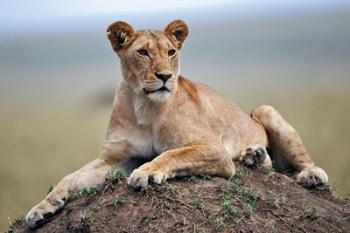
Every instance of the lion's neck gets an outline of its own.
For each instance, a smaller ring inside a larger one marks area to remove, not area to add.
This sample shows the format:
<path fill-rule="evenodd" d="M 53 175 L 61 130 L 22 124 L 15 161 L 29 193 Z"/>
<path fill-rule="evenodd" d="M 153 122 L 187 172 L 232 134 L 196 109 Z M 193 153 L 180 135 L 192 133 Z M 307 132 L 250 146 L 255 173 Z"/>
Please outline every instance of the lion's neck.
<path fill-rule="evenodd" d="M 137 124 L 142 125 L 148 125 L 160 118 L 161 118 L 163 113 L 169 110 L 174 95 L 176 91 L 177 90 L 172 91 L 171 95 L 167 101 L 160 101 L 162 102 L 155 101 L 150 98 L 141 90 L 139 91 L 133 91 L 132 99 L 132 103 L 133 109 L 137 123 Z"/>

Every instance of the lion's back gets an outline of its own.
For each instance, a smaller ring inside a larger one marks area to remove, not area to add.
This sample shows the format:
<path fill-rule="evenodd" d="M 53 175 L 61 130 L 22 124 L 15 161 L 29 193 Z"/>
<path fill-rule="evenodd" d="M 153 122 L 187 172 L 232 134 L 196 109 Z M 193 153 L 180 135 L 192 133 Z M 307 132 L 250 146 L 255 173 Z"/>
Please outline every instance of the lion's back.
<path fill-rule="evenodd" d="M 209 121 L 212 129 L 222 138 L 228 141 L 233 148 L 230 150 L 236 151 L 240 151 L 245 148 L 250 144 L 253 144 L 259 142 L 266 145 L 267 141 L 266 133 L 263 127 L 253 120 L 250 115 L 243 111 L 242 109 L 227 98 L 219 94 L 212 88 L 204 84 L 199 83 L 195 84 L 201 104 L 204 117 Z"/>

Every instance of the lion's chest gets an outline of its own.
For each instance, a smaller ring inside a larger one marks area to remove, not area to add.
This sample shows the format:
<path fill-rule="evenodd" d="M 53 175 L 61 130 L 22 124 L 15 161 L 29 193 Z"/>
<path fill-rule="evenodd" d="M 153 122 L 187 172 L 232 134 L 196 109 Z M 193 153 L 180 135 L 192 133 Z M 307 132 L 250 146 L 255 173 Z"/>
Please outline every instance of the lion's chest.
<path fill-rule="evenodd" d="M 150 140 L 150 144 L 152 145 L 152 149 L 155 154 L 158 155 L 170 149 L 173 149 L 178 147 L 176 137 L 174 133 L 169 130 L 169 127 L 162 125 L 158 124 L 154 124 L 152 128 L 152 131 L 149 136 Z"/>
<path fill-rule="evenodd" d="M 155 124 L 151 125 L 145 126 L 140 126 L 139 133 L 133 133 L 138 137 L 129 138 L 129 141 L 133 141 L 133 145 L 135 146 L 135 150 L 134 155 L 143 157 L 150 158 L 154 157 L 168 150 L 177 148 L 183 145 L 183 133 L 182 135 L 170 124 L 165 125 L 161 124 Z"/>

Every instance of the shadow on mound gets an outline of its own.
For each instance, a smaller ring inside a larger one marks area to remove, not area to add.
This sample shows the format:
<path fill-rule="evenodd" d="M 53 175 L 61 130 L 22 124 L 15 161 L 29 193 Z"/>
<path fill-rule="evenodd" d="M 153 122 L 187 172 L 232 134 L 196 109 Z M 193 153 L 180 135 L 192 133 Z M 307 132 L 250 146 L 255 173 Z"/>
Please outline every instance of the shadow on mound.
<path fill-rule="evenodd" d="M 159 186 L 153 186 L 144 191 L 136 192 L 126 185 L 126 178 L 118 174 L 108 178 L 103 186 L 87 190 L 73 196 L 72 200 L 51 220 L 37 229 L 33 230 L 28 228 L 22 218 L 15 221 L 9 229 L 9 232 L 203 232 L 350 232 L 350 200 L 335 197 L 328 188 L 309 190 L 300 187 L 293 179 L 282 174 L 264 170 L 260 168 L 255 170 L 239 167 L 237 176 L 230 180 L 214 177 L 201 177 L 193 176 L 182 179 L 172 180 Z"/>

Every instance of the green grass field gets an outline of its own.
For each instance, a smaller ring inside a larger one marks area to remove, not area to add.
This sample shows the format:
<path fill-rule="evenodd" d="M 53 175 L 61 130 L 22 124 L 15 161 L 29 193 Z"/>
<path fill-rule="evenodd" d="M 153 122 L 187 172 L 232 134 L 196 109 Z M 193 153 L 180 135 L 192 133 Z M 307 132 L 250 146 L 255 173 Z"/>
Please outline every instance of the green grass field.
<path fill-rule="evenodd" d="M 44 197 L 50 186 L 55 184 L 65 175 L 73 171 L 92 159 L 98 154 L 103 141 L 111 107 L 90 106 L 80 101 L 73 101 L 69 103 L 61 104 L 55 102 L 36 105 L 12 104 L 1 109 L 0 118 L 0 141 L 1 145 L 0 182 L 1 186 L 0 199 L 0 224 L 1 228 L 5 227 L 10 220 L 21 214 L 25 214 L 30 208 Z M 299 88 L 280 89 L 276 88 L 272 90 L 230 93 L 222 91 L 247 111 L 260 104 L 271 104 L 280 110 L 288 121 L 296 127 L 302 136 L 313 159 L 328 172 L 332 183 L 336 185 L 338 193 L 342 195 L 350 194 L 350 169 L 347 161 L 349 154 L 348 149 L 350 134 L 350 127 L 349 123 L 350 115 L 349 92 L 342 89 L 336 90 L 318 89 L 311 93 Z"/>

